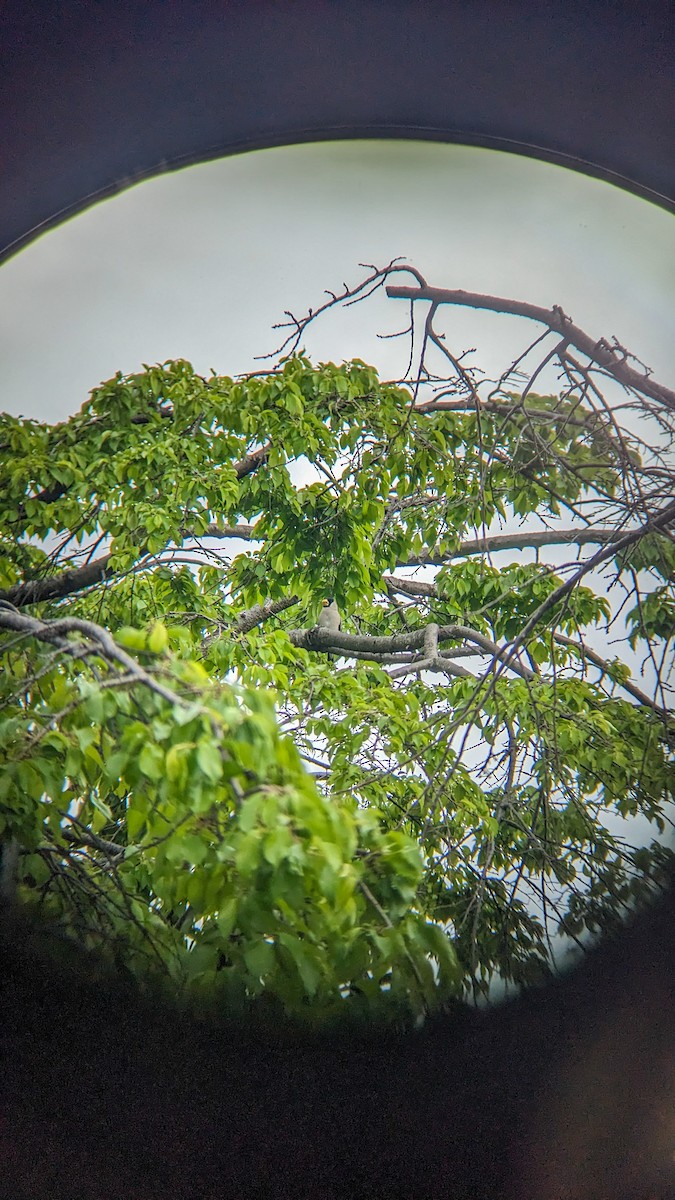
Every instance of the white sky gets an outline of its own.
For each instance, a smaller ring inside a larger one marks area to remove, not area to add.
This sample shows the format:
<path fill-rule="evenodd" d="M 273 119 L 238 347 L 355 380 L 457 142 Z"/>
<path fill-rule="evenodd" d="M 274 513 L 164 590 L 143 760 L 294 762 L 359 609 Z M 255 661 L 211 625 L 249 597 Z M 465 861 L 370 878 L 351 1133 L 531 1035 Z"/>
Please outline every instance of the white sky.
<path fill-rule="evenodd" d="M 172 357 L 186 357 L 201 371 L 235 374 L 260 367 L 253 357 L 276 348 L 271 327 L 288 308 L 298 315 L 321 302 L 324 291 L 361 278 L 360 261 L 383 265 L 400 254 L 418 267 L 432 285 L 493 293 L 546 305 L 558 304 L 593 337 L 614 335 L 653 368 L 655 377 L 672 386 L 675 375 L 675 222 L 670 214 L 615 187 L 562 168 L 497 151 L 411 141 L 356 141 L 309 144 L 259 151 L 185 169 L 137 185 L 47 233 L 0 268 L 0 356 L 3 387 L 2 408 L 55 421 L 78 409 L 92 387 L 113 374 Z M 376 363 L 385 377 L 403 372 L 404 345 L 376 340 L 375 335 L 404 325 L 408 305 L 383 299 L 353 308 L 308 338 L 306 348 L 313 357 L 337 361 L 354 356 Z M 475 360 L 491 374 L 513 357 L 514 346 L 539 329 L 531 322 L 452 309 L 453 349 L 480 346 Z"/>

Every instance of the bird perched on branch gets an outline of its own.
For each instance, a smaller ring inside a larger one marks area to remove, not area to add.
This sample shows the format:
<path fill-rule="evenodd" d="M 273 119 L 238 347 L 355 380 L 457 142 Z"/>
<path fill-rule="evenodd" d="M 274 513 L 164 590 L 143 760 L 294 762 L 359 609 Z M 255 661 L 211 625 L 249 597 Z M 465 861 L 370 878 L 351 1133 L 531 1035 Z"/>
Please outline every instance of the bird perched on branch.
<path fill-rule="evenodd" d="M 341 616 L 334 597 L 325 597 L 322 602 L 322 608 L 319 615 L 316 628 L 338 633 L 341 629 Z M 337 657 L 336 655 L 327 654 L 329 659 Z"/>
<path fill-rule="evenodd" d="M 322 609 L 319 615 L 317 627 L 335 632 L 341 631 L 341 617 L 334 597 L 327 597 L 322 602 Z"/>

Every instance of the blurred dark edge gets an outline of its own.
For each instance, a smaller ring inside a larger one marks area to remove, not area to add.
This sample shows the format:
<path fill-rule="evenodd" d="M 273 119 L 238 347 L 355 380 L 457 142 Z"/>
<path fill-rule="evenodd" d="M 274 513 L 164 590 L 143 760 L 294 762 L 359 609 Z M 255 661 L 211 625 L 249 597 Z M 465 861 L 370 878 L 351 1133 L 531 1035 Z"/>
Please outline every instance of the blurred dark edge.
<path fill-rule="evenodd" d="M 360 138 L 398 138 L 478 145 L 546 160 L 612 183 L 671 211 L 675 210 L 675 22 L 670 0 L 371 0 L 71 0 L 0 0 L 0 262 L 78 211 L 147 177 L 225 155 L 300 142 Z"/>
<path fill-rule="evenodd" d="M 435 1018 L 416 1036 L 385 1028 L 346 1029 L 332 1037 L 297 1036 L 281 1023 L 271 1032 L 250 1023 L 197 1021 L 153 995 L 100 974 L 96 959 L 0 912 L 0 1109 L 1 1194 L 16 1200 L 67 1195 L 79 1200 L 232 1197 L 296 1197 L 300 1200 L 488 1200 L 671 1200 L 675 1195 L 675 1164 L 672 1153 L 675 1100 L 675 1028 L 672 1018 L 675 930 L 672 895 L 646 910 L 616 938 L 610 938 L 565 978 L 489 1012 L 456 1010 L 451 1018 Z"/>

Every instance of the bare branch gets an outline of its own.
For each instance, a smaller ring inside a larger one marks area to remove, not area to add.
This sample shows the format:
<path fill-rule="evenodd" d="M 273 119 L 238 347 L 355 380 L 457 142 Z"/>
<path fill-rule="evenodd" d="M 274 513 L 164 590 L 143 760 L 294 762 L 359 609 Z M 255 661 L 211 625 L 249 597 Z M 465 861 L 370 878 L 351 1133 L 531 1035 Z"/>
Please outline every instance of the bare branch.
<path fill-rule="evenodd" d="M 325 291 L 330 298 L 316 309 L 310 308 L 303 318 L 296 318 L 289 310 L 285 311 L 288 321 L 275 324 L 273 328 L 282 330 L 289 329 L 290 333 L 277 349 L 266 355 L 256 356 L 258 361 L 291 357 L 297 350 L 304 334 L 311 323 L 331 309 L 343 305 L 348 305 L 365 299 L 383 285 L 389 273 L 397 269 L 394 265 L 402 259 L 394 259 L 384 268 L 378 268 L 371 264 L 360 263 L 359 265 L 370 271 L 369 275 L 352 289 L 343 282 L 343 291 L 338 294 L 331 291 Z M 417 277 L 417 273 L 412 267 L 403 269 Z"/>
<path fill-rule="evenodd" d="M 226 634 L 245 634 L 264 622 L 298 603 L 300 598 L 294 594 L 293 596 L 275 601 L 268 600 L 262 604 L 257 604 L 240 614 L 231 625 L 224 621 L 217 631 L 204 639 L 203 643 L 204 649 Z"/>
<path fill-rule="evenodd" d="M 427 646 L 427 628 L 422 628 L 403 634 L 387 636 L 357 635 L 314 628 L 288 631 L 291 644 L 304 649 L 319 649 L 323 652 L 337 652 L 350 656 L 355 652 L 379 662 L 387 656 L 403 652 L 415 653 Z M 516 674 L 529 681 L 536 678 L 536 673 L 510 657 L 508 648 L 500 646 L 486 635 L 467 626 L 456 624 L 437 626 L 437 642 L 457 640 L 476 647 L 481 652 L 501 662 Z M 449 670 L 452 664 L 439 656 L 437 670 Z M 471 673 L 457 666 L 452 673 L 467 675 Z M 412 659 L 413 669 L 418 670 L 418 659 Z"/>
<path fill-rule="evenodd" d="M 212 538 L 222 540 L 229 538 L 247 540 L 255 540 L 255 526 L 243 523 L 239 523 L 235 525 L 225 525 L 211 524 L 203 531 L 198 535 L 199 539 L 208 538 Z M 195 534 L 190 534 L 186 537 L 195 537 Z"/>
<path fill-rule="evenodd" d="M 438 624 L 430 623 L 425 629 L 423 657 L 408 663 L 390 672 L 390 678 L 399 678 L 413 672 L 418 674 L 423 671 L 444 673 L 465 678 L 475 678 L 472 672 L 454 662 L 443 652 L 439 652 L 438 643 L 440 630 Z"/>
<path fill-rule="evenodd" d="M 483 538 L 467 540 L 460 543 L 456 549 L 443 551 L 436 547 L 415 556 L 410 556 L 402 566 L 421 565 L 425 564 L 436 565 L 461 557 L 510 549 L 536 548 L 551 545 L 563 545 L 606 544 L 618 541 L 626 533 L 615 529 L 590 527 L 581 529 L 555 529 L 539 531 L 523 531 L 518 533 L 490 535 Z M 392 576 L 384 576 L 385 581 L 392 580 Z"/>
<path fill-rule="evenodd" d="M 647 395 L 675 412 L 675 392 L 651 379 L 646 373 L 641 373 L 628 366 L 626 355 L 618 345 L 611 345 L 603 338 L 595 341 L 565 315 L 559 306 L 548 309 L 525 302 L 460 290 L 449 290 L 430 287 L 425 284 L 418 287 L 387 285 L 386 292 L 390 298 L 427 301 L 434 305 L 449 304 L 509 314 L 536 321 L 548 327 L 551 332 L 562 335 L 566 344 L 570 344 L 611 375 L 624 386 Z"/>
<path fill-rule="evenodd" d="M 110 859 L 115 860 L 124 858 L 125 852 L 125 846 L 103 839 L 79 823 L 77 828 L 68 827 L 62 830 L 63 838 L 74 846 L 82 846 L 98 850 L 103 853 Z"/>
<path fill-rule="evenodd" d="M 30 580 L 20 584 L 16 584 L 0 593 L 0 598 L 22 608 L 45 600 L 60 599 L 102 582 L 114 576 L 115 572 L 110 566 L 111 555 L 107 554 L 80 567 L 61 572 L 54 576 Z"/>

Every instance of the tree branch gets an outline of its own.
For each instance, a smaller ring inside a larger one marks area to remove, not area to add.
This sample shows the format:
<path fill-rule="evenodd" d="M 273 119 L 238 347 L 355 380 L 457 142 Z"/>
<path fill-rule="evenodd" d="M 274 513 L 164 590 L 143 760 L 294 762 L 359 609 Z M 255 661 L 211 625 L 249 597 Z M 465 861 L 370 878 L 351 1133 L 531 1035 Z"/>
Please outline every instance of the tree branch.
<path fill-rule="evenodd" d="M 125 854 L 125 846 L 117 844 L 102 838 L 83 826 L 75 828 L 67 827 L 61 831 L 64 839 L 76 847 L 81 846 L 98 850 L 113 859 L 123 859 Z"/>
<path fill-rule="evenodd" d="M 19 608 L 46 600 L 60 599 L 106 580 L 114 576 L 115 571 L 109 567 L 111 555 L 107 554 L 81 567 L 71 569 L 50 577 L 30 580 L 13 586 L 0 592 L 0 599 L 7 601 Z"/>
<path fill-rule="evenodd" d="M 315 628 L 288 631 L 291 644 L 304 649 L 319 649 L 323 652 L 336 652 L 350 656 L 353 650 L 380 662 L 383 657 L 400 652 L 414 652 L 424 648 L 426 654 L 429 644 L 427 628 L 390 636 L 379 636 L 357 635 Z M 451 624 L 437 627 L 437 642 L 459 640 L 477 647 L 480 653 L 486 654 L 501 662 L 516 674 L 529 681 L 536 679 L 535 673 L 510 656 L 510 647 L 502 647 L 481 632 L 463 625 Z M 435 669 L 449 670 L 452 664 L 439 657 L 440 667 Z M 453 674 L 468 674 L 463 668 L 457 667 Z M 413 660 L 413 669 L 418 670 L 417 662 Z"/>
<path fill-rule="evenodd" d="M 222 540 L 229 538 L 238 538 L 244 540 L 255 540 L 255 525 L 241 523 L 234 525 L 220 525 L 212 523 L 202 532 L 198 535 L 200 539 L 205 538 L 212 538 Z M 197 535 L 191 534 L 190 537 L 194 537 Z"/>
<path fill-rule="evenodd" d="M 495 296 L 469 292 L 460 289 L 449 290 L 424 286 L 419 287 L 387 285 L 385 289 L 388 297 L 412 300 L 426 300 L 433 305 L 448 304 L 509 314 L 536 321 L 546 326 L 553 332 L 563 336 L 566 341 L 611 375 L 622 385 L 642 393 L 661 403 L 671 411 L 675 411 L 675 392 L 630 367 L 620 349 L 612 346 L 603 338 L 595 341 L 567 317 L 558 306 L 548 309 L 528 303 Z"/>
<path fill-rule="evenodd" d="M 223 621 L 216 632 L 208 635 L 202 642 L 204 649 L 227 633 L 236 634 L 245 634 L 265 621 L 275 616 L 298 603 L 300 598 L 294 594 L 293 596 L 275 601 L 268 600 L 262 604 L 257 604 L 239 614 L 232 626 Z"/>
<path fill-rule="evenodd" d="M 560 645 L 573 648 L 579 652 L 580 656 L 591 662 L 612 679 L 611 668 L 612 664 L 589 647 L 582 640 L 577 640 L 560 633 L 554 633 L 553 637 L 555 642 Z M 674 720 L 672 716 L 666 709 L 659 705 L 630 680 L 613 681 L 620 687 L 630 694 L 642 705 L 650 709 L 666 723 L 672 725 Z"/>
<path fill-rule="evenodd" d="M 439 626 L 431 622 L 425 629 L 424 646 L 424 654 L 422 658 L 406 664 L 389 673 L 391 678 L 398 678 L 412 672 L 419 673 L 423 671 L 443 672 L 462 677 L 474 678 L 471 672 L 446 658 L 438 650 Z"/>
<path fill-rule="evenodd" d="M 622 535 L 615 544 L 599 551 L 589 559 L 582 563 L 573 576 L 554 590 L 539 606 L 532 615 L 521 632 L 511 643 L 508 657 L 522 646 L 541 619 L 552 608 L 574 590 L 577 585 L 586 574 L 610 558 L 618 551 L 625 549 L 639 541 L 650 531 L 662 529 L 675 519 L 675 500 L 663 509 L 647 520 L 642 527 Z"/>
<path fill-rule="evenodd" d="M 110 566 L 111 555 L 107 554 L 82 566 L 50 576 L 26 581 L 1 591 L 0 598 L 20 608 L 47 600 L 62 599 L 113 577 L 116 572 Z M 237 478 L 241 479 L 252 473 L 266 461 L 271 448 L 269 443 L 242 458 L 234 466 Z M 240 537 L 248 539 L 252 537 L 254 527 L 249 525 L 221 526 L 212 523 L 200 537 Z M 195 537 L 194 533 L 186 532 L 185 540 Z M 139 557 L 146 553 L 141 547 Z"/>
<path fill-rule="evenodd" d="M 93 622 L 72 617 L 46 622 L 0 605 L 0 627 L 56 645 L 62 650 L 74 657 L 87 657 L 94 653 L 110 662 L 123 667 L 137 682 L 141 683 L 173 705 L 182 706 L 183 701 L 179 695 L 156 680 L 130 655 L 118 645 L 107 631 Z M 83 643 L 71 642 L 67 635 L 71 633 L 79 633 L 89 640 Z"/>
<path fill-rule="evenodd" d="M 497 552 L 501 550 L 536 548 L 551 545 L 565 545 L 604 544 L 618 541 L 625 534 L 615 529 L 590 527 L 581 529 L 566 529 L 537 531 L 490 535 L 483 538 L 466 540 L 455 549 L 442 552 L 437 546 L 416 556 L 412 556 L 401 566 L 424 565 L 439 565 L 453 559 L 483 553 Z M 393 579 L 391 576 L 384 576 L 385 580 Z"/>
<path fill-rule="evenodd" d="M 387 575 L 382 578 L 390 591 L 431 600 L 442 600 L 434 583 L 429 583 L 410 580 L 401 580 L 394 576 Z M 557 632 L 552 635 L 555 642 L 559 645 L 576 649 L 580 655 L 596 666 L 611 678 L 611 664 L 583 642 Z M 658 704 L 630 680 L 613 681 L 642 705 L 652 711 L 670 727 L 674 720 L 667 710 Z M 417 669 L 417 665 L 407 664 L 390 675 L 393 679 Z M 452 650 L 453 656 L 467 654 L 466 650 Z M 457 667 L 452 673 L 459 674 L 462 668 Z M 468 651 L 468 653 L 476 653 L 479 651 Z"/>

